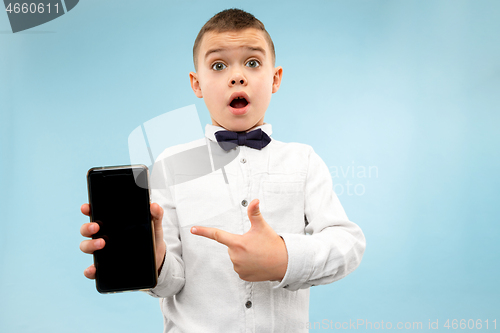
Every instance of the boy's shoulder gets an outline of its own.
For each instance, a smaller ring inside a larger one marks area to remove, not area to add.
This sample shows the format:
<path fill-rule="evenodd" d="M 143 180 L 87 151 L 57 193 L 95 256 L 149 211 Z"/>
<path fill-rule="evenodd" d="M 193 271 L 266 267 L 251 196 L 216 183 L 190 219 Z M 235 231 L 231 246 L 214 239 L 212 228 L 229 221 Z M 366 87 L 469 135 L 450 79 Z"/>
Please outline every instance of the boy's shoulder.
<path fill-rule="evenodd" d="M 290 153 L 293 155 L 307 155 L 311 154 L 314 150 L 312 146 L 309 145 L 304 143 L 294 142 L 285 142 L 277 140 L 273 138 L 271 147 L 274 149 L 278 150 L 285 153 Z"/>
<path fill-rule="evenodd" d="M 307 174 L 310 168 L 310 163 L 317 163 L 316 155 L 312 146 L 308 144 L 296 142 L 285 142 L 273 139 L 273 140 L 269 146 L 271 150 L 269 153 L 269 161 L 266 163 L 273 172 L 289 174 L 300 173 Z"/>
<path fill-rule="evenodd" d="M 291 159 L 303 162 L 308 160 L 310 156 L 314 151 L 313 147 L 308 144 L 296 142 L 285 142 L 272 138 L 271 144 L 267 147 L 271 150 L 271 155 L 283 162 L 288 161 Z M 169 157 L 182 152 L 200 147 L 207 146 L 209 143 L 209 139 L 205 137 L 203 138 L 197 139 L 190 142 L 175 145 L 166 148 L 156 159 L 158 161 L 163 160 Z"/>
<path fill-rule="evenodd" d="M 308 144 L 296 142 L 284 142 L 273 138 L 270 144 L 264 148 L 267 152 L 263 154 L 252 155 L 256 157 L 260 156 L 265 159 L 259 161 L 261 167 L 265 166 L 272 174 L 301 174 L 305 176 L 312 170 L 316 170 L 318 165 L 325 170 L 326 165 L 322 159 L 315 152 L 312 146 Z M 167 148 L 156 158 L 155 165 L 162 165 L 169 170 L 169 173 L 175 173 L 180 172 L 184 175 L 192 170 L 192 161 L 197 160 L 196 165 L 200 167 L 206 162 L 205 155 L 208 159 L 209 151 L 208 146 L 213 142 L 206 137 L 189 142 L 178 144 Z M 199 170 L 195 166 L 198 175 Z M 187 163 L 186 158 L 191 162 Z M 198 157 L 193 159 L 193 155 Z M 183 154 L 189 151 L 191 153 Z M 157 169 L 162 171 L 162 168 Z"/>
<path fill-rule="evenodd" d="M 272 141 L 277 146 L 281 148 L 287 147 L 285 148 L 293 147 L 299 149 L 312 149 L 312 146 L 309 145 L 304 143 L 296 142 L 284 142 L 273 138 Z"/>
<path fill-rule="evenodd" d="M 305 143 L 297 142 L 284 142 L 273 138 L 269 147 L 274 150 L 278 150 L 281 152 L 289 152 L 294 155 L 299 154 L 306 154 L 308 155 L 315 150 L 312 146 Z M 174 155 L 181 152 L 198 147 L 207 145 L 209 140 L 205 137 L 189 142 L 183 143 L 168 147 L 156 158 L 159 159 Z"/>
<path fill-rule="evenodd" d="M 168 157 L 189 150 L 206 145 L 207 145 L 206 139 L 205 137 L 203 138 L 197 139 L 190 142 L 178 144 L 176 145 L 170 146 L 164 149 L 159 155 L 156 159 L 156 161 L 159 161 L 164 160 Z"/>

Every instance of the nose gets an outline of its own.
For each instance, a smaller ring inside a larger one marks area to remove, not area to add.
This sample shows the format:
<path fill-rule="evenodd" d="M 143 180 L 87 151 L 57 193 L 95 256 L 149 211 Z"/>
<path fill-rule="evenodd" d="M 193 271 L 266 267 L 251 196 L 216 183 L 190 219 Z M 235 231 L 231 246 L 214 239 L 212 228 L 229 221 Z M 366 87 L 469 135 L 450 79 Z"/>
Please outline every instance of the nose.
<path fill-rule="evenodd" d="M 232 73 L 229 82 L 229 86 L 244 85 L 248 84 L 247 83 L 247 81 L 240 71 L 236 71 Z"/>

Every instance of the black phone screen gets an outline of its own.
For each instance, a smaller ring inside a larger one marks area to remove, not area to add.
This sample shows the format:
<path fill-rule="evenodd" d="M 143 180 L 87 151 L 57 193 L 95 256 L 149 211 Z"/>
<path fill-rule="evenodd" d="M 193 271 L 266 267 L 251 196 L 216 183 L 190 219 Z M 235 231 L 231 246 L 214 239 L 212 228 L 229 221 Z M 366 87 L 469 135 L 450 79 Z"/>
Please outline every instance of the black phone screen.
<path fill-rule="evenodd" d="M 102 238 L 106 241 L 104 248 L 94 252 L 94 263 L 96 267 L 96 286 L 98 291 L 102 293 L 115 292 L 153 288 L 157 282 L 157 275 L 155 259 L 154 238 L 150 212 L 150 205 L 147 168 L 143 166 L 119 167 L 95 168 L 88 171 L 88 186 L 91 215 L 91 221 L 98 223 L 101 229 L 92 238 Z"/>

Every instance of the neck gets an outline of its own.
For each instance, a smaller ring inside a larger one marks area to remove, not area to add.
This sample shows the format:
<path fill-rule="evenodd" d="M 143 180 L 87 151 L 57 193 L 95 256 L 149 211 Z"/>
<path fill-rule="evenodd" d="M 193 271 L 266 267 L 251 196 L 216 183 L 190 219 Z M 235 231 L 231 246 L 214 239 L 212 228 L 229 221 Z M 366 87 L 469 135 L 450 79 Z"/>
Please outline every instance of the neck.
<path fill-rule="evenodd" d="M 212 125 L 221 127 L 225 129 L 226 130 L 234 132 L 248 132 L 253 130 L 262 125 L 267 124 L 264 122 L 261 124 L 257 124 L 250 128 L 245 130 L 237 131 L 230 129 L 226 128 L 223 126 L 217 123 L 212 123 Z"/>

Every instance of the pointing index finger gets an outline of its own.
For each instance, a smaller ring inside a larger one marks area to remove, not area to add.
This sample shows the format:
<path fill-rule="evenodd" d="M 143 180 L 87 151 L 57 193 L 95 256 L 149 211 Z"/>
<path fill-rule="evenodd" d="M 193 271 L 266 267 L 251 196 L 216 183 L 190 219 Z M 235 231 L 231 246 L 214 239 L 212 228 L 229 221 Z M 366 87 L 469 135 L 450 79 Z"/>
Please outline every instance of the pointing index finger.
<path fill-rule="evenodd" d="M 235 244 L 237 240 L 241 235 L 233 234 L 216 228 L 195 226 L 191 228 L 191 232 L 196 235 L 203 236 L 214 240 L 229 247 Z"/>

